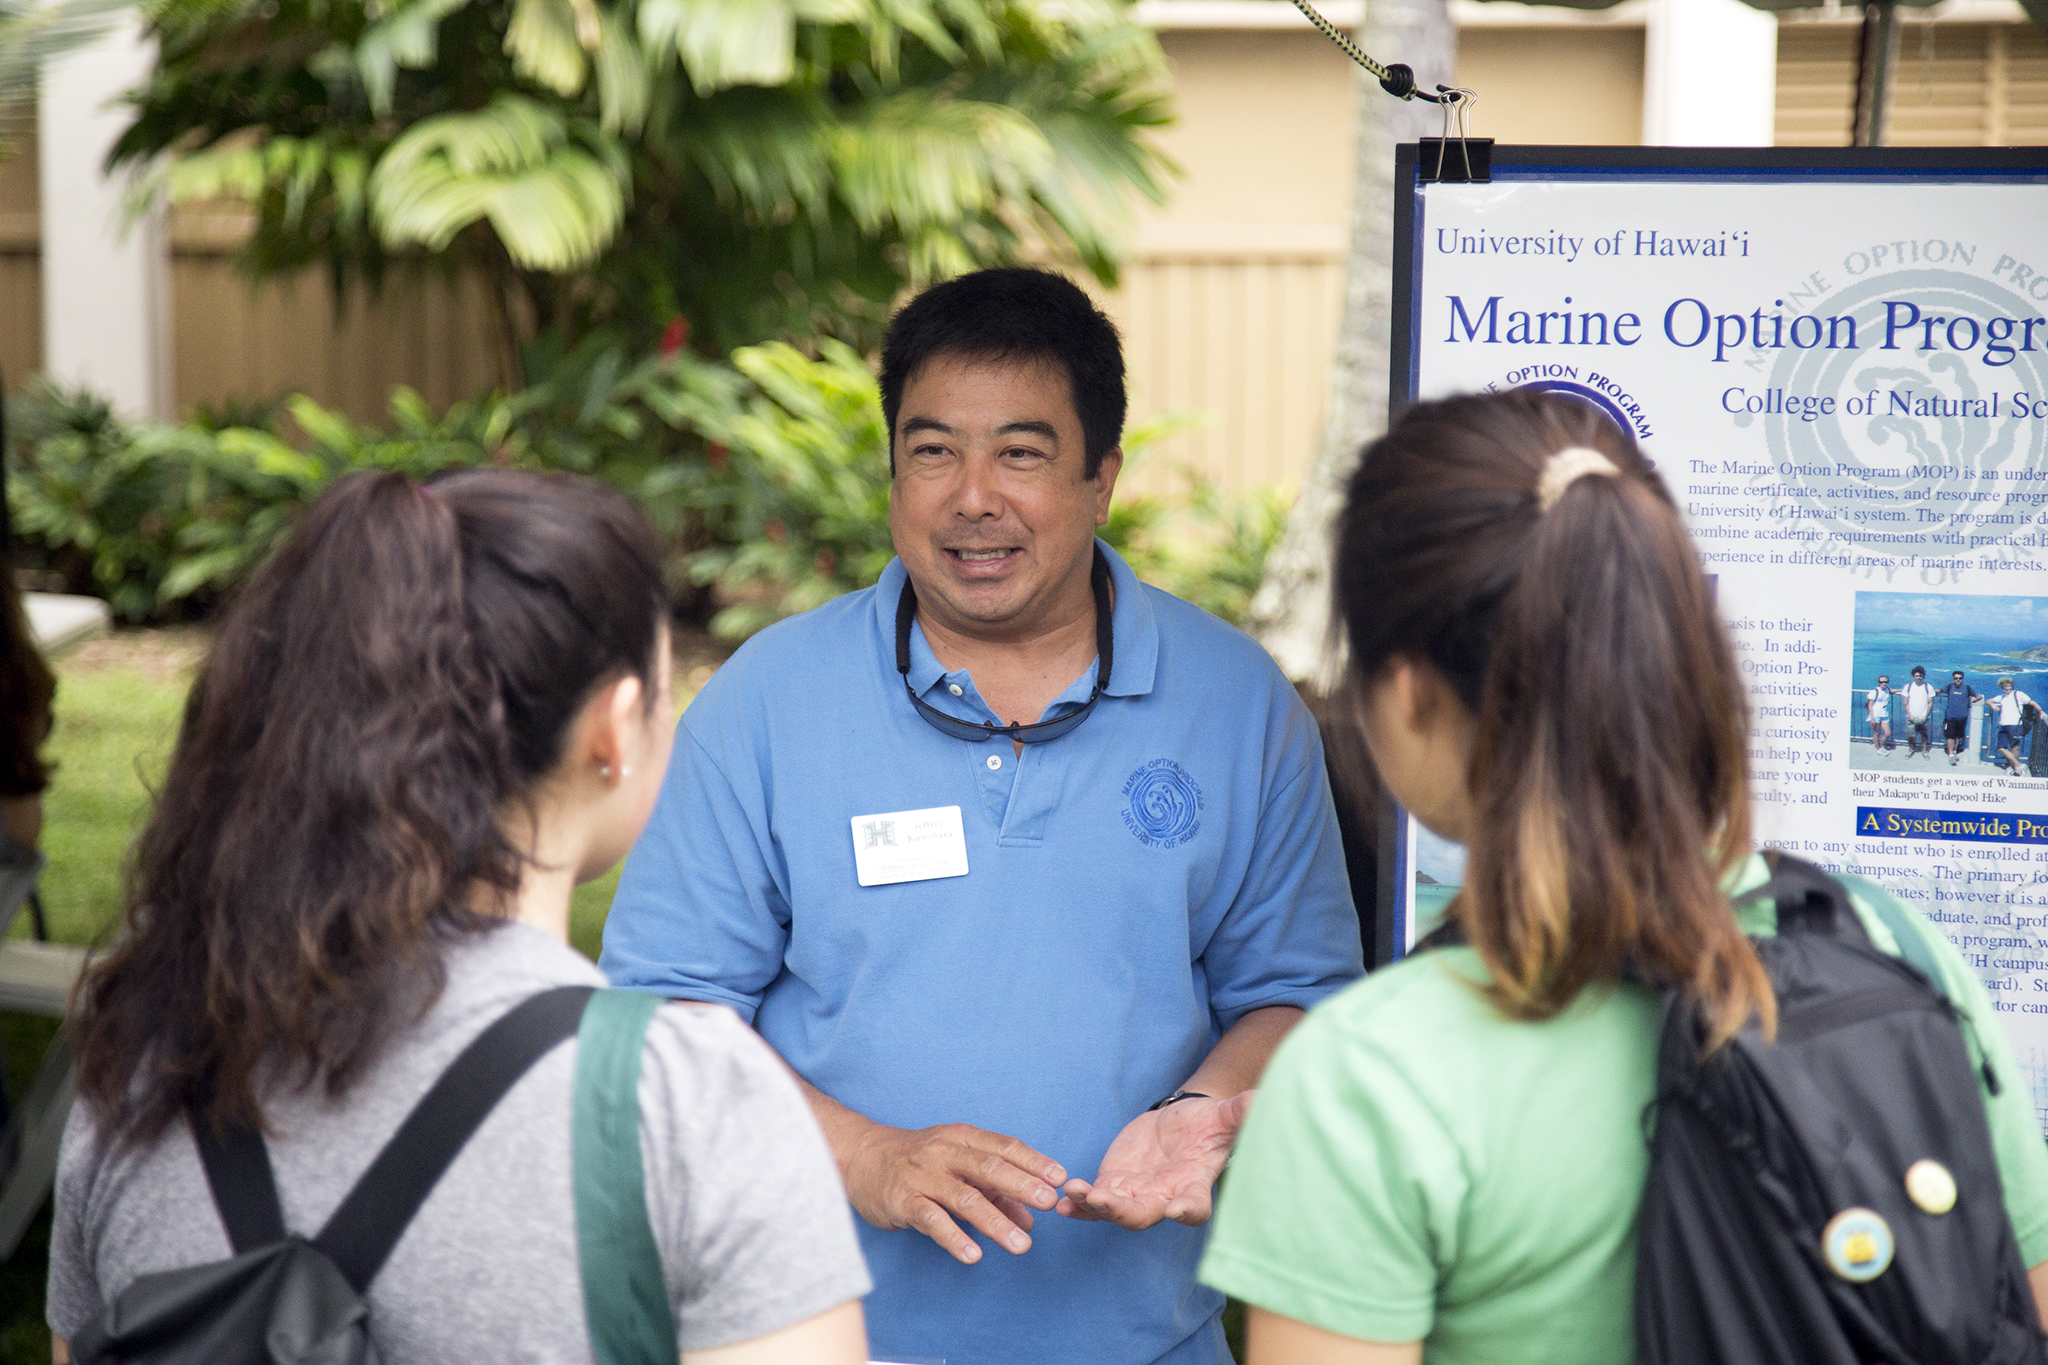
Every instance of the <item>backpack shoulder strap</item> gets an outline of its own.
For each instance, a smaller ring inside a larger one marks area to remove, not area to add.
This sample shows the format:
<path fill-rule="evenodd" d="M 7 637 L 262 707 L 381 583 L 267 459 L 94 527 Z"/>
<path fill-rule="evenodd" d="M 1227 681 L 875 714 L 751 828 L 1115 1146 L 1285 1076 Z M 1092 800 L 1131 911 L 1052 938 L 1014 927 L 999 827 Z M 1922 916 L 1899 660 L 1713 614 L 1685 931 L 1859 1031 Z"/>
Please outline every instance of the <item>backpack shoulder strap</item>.
<path fill-rule="evenodd" d="M 1865 878 L 1843 878 L 1844 885 L 1864 901 L 1891 933 L 1899 948 L 1901 957 L 1924 975 L 1937 994 L 1948 998 L 1938 963 L 1926 938 L 1904 905 L 1883 887 Z"/>
<path fill-rule="evenodd" d="M 187 1116 L 210 1189 L 234 1253 L 238 1255 L 285 1240 L 286 1232 L 272 1166 L 261 1132 L 239 1128 L 219 1132 L 197 1104 L 187 1108 Z"/>
<path fill-rule="evenodd" d="M 316 1238 L 314 1244 L 332 1260 L 359 1294 L 365 1292 L 417 1210 L 464 1144 L 501 1098 L 540 1057 L 573 1034 L 593 987 L 564 985 L 529 997 L 482 1031 L 453 1062 L 411 1112 Z"/>
<path fill-rule="evenodd" d="M 1816 865 L 1773 848 L 1763 854 L 1772 874 L 1767 881 L 1738 897 L 1738 901 L 1775 900 L 1780 935 L 1810 931 L 1845 933 L 1860 938 L 1868 938 L 1840 883 Z"/>
<path fill-rule="evenodd" d="M 674 1361 L 679 1346 L 658 1249 L 648 1218 L 640 1133 L 639 1077 L 646 1032 L 663 999 L 644 993 L 609 989 L 593 994 L 579 1030 L 572 1116 L 573 1183 L 580 1267 L 591 1348 L 598 1365 L 647 1365 Z"/>

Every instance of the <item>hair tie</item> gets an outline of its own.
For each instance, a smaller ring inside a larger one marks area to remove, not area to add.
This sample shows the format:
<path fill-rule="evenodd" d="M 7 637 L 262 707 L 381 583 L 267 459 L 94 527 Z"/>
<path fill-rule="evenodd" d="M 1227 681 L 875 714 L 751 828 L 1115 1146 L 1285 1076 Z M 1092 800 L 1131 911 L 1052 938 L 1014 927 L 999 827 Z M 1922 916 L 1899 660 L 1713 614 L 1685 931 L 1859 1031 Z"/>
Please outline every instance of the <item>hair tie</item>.
<path fill-rule="evenodd" d="M 1594 449 L 1579 446 L 1562 449 L 1548 457 L 1536 487 L 1539 515 L 1550 511 L 1569 486 L 1585 475 L 1618 476 L 1620 471 L 1610 458 Z"/>

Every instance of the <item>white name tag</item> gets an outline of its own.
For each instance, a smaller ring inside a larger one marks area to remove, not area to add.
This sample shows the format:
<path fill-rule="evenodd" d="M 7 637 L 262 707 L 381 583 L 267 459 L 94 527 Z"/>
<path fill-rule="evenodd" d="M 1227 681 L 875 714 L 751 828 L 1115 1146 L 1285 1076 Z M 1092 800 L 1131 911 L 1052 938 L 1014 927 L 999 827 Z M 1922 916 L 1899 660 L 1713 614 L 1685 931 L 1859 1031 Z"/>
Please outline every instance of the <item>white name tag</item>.
<path fill-rule="evenodd" d="M 967 875 L 968 868 L 960 806 L 950 806 L 852 817 L 851 825 L 859 884 L 863 887 Z"/>

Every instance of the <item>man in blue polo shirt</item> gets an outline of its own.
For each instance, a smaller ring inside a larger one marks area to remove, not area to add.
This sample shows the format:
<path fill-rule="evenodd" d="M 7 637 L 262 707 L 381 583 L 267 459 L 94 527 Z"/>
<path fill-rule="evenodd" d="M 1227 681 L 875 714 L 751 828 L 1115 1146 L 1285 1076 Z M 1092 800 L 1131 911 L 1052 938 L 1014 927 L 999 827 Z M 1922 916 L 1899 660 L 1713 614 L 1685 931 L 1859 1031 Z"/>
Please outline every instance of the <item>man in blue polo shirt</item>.
<path fill-rule="evenodd" d="M 1360 973 L 1360 947 L 1315 723 L 1266 654 L 1242 633 L 1149 586 L 1097 540 L 1121 463 L 1124 369 L 1115 329 L 1073 284 L 1047 272 L 1002 269 L 937 285 L 898 313 L 885 343 L 881 386 L 891 437 L 893 561 L 877 584 L 762 632 L 716 674 L 685 715 L 658 809 L 627 863 L 607 927 L 602 965 L 617 985 L 732 1005 L 798 1075 L 839 1164 L 877 1286 L 865 1306 L 875 1357 L 982 1365 L 1227 1365 L 1217 1296 L 1194 1282 L 1212 1188 L 1266 1059 L 1304 1009 Z"/>

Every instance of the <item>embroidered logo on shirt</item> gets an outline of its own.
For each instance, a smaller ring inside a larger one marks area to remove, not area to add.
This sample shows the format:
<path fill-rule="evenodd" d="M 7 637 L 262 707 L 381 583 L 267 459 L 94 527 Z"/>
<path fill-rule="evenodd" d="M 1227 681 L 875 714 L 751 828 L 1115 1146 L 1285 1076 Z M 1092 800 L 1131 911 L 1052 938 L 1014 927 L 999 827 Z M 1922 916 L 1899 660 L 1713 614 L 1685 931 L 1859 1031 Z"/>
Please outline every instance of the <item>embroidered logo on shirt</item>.
<path fill-rule="evenodd" d="M 1147 846 L 1169 849 L 1185 844 L 1199 832 L 1203 799 L 1200 787 L 1181 765 L 1163 758 L 1146 763 L 1130 775 L 1121 791 L 1128 801 L 1121 818 L 1135 837 Z"/>
<path fill-rule="evenodd" d="M 862 826 L 866 848 L 875 848 L 884 846 L 893 847 L 897 845 L 894 835 L 895 822 L 890 820 L 878 820 L 868 822 Z"/>

